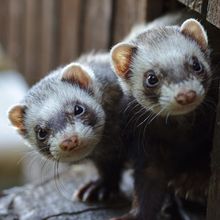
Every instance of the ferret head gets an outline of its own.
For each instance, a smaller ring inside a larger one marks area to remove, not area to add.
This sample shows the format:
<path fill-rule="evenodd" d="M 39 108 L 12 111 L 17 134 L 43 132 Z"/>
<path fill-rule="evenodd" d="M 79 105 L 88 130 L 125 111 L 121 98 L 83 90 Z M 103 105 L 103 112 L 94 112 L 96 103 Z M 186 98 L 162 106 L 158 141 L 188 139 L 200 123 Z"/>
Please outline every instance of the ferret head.
<path fill-rule="evenodd" d="M 52 74 L 45 78 L 32 88 L 27 95 L 22 105 L 20 104 L 11 108 L 9 112 L 9 118 L 12 124 L 16 127 L 18 131 L 26 140 L 28 144 L 36 148 L 42 153 L 52 159 L 53 159 L 65 162 L 72 162 L 80 160 L 90 155 L 99 141 L 101 137 L 105 119 L 105 115 L 100 103 L 100 99 L 97 85 L 91 70 L 75 63 L 73 63 L 63 68 L 56 70 L 54 74 Z"/>
<path fill-rule="evenodd" d="M 180 27 L 174 26 L 170 26 L 159 28 L 150 29 L 134 38 L 133 40 L 126 43 L 120 43 L 114 46 L 111 51 L 111 56 L 113 69 L 120 79 L 124 90 L 133 95 L 141 105 L 152 112 L 162 115 L 180 115 L 188 113 L 194 110 L 203 100 L 209 87 L 211 75 L 209 60 L 207 35 L 202 26 L 199 22 L 193 19 L 188 19 Z"/>

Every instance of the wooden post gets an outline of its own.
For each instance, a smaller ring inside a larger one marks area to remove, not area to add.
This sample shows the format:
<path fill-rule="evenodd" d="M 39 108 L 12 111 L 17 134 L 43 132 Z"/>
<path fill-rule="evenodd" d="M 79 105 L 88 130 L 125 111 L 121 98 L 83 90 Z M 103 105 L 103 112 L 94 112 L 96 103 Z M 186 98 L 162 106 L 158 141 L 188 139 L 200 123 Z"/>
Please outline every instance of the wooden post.
<path fill-rule="evenodd" d="M 57 25 L 59 38 L 58 39 L 58 44 L 59 50 L 56 52 L 59 53 L 59 57 L 57 63 L 58 64 L 64 64 L 69 62 L 75 58 L 79 55 L 80 45 L 79 46 L 80 41 L 81 25 L 81 14 L 82 0 L 59 0 L 58 2 L 58 6 L 57 6 L 59 11 L 58 14 L 60 21 Z"/>
<path fill-rule="evenodd" d="M 214 143 L 212 155 L 212 176 L 210 181 L 209 192 L 208 205 L 207 216 L 207 220 L 219 220 L 220 218 L 220 102 L 218 103 L 217 112 L 216 123 L 214 137 Z M 220 87 L 219 89 L 219 101 L 220 99 Z"/>
<path fill-rule="evenodd" d="M 102 50 L 106 49 L 107 50 L 109 45 L 110 37 L 111 30 L 110 29 L 111 24 L 112 6 L 112 1 L 108 0 L 86 0 L 86 3 L 84 7 L 84 17 L 82 25 L 82 37 L 81 35 L 82 41 L 82 45 L 81 52 L 87 52 L 93 50 L 97 51 L 98 50 Z"/>

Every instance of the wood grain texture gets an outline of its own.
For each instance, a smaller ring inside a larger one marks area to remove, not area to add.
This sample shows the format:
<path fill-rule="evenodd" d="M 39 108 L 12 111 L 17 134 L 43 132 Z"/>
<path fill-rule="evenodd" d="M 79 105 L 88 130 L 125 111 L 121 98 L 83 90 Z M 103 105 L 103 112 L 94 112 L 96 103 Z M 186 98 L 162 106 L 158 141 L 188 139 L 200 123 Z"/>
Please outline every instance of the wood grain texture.
<path fill-rule="evenodd" d="M 26 12 L 25 14 L 26 18 L 24 23 L 25 27 L 25 69 L 24 73 L 27 81 L 31 84 L 32 84 L 38 80 L 39 80 L 41 75 L 40 70 L 41 70 L 40 66 L 41 46 L 41 17 L 42 19 L 41 12 L 41 6 L 42 0 L 25 0 L 26 8 Z"/>
<path fill-rule="evenodd" d="M 71 219 L 72 220 L 98 220 L 109 219 L 112 217 L 119 216 L 128 211 L 129 207 L 129 203 L 127 200 L 119 199 L 108 204 L 92 204 L 88 205 L 77 201 L 73 201 L 72 197 L 74 190 L 83 183 L 96 176 L 94 168 L 90 166 L 75 166 L 74 169 L 61 174 L 59 179 L 54 180 L 53 178 L 37 184 L 28 185 L 23 187 L 19 187 L 3 191 L 0 196 L 0 219 L 7 219 L 38 220 L 38 219 L 45 220 Z M 128 185 L 124 187 L 128 190 Z"/>
<path fill-rule="evenodd" d="M 84 17 L 82 27 L 83 25 L 82 35 L 83 33 L 82 40 L 82 50 L 81 52 L 91 51 L 92 50 L 107 49 L 109 45 L 110 35 L 111 31 L 110 28 L 111 24 L 112 6 L 112 1 L 110 0 L 86 0 L 85 2 L 83 14 Z"/>
<path fill-rule="evenodd" d="M 146 18 L 147 6 L 147 1 L 145 0 L 137 0 L 139 1 L 133 0 L 122 0 L 118 1 L 115 1 L 114 8 L 113 22 L 112 33 L 113 33 L 112 40 L 112 44 L 114 44 L 118 42 L 124 38 L 129 32 L 134 24 L 142 23 L 145 22 Z"/>
<path fill-rule="evenodd" d="M 146 20 L 149 21 L 150 21 L 160 16 L 162 12 L 163 8 L 163 7 L 165 3 L 163 0 L 156 0 L 152 1 L 147 1 L 146 6 Z"/>
<path fill-rule="evenodd" d="M 219 28 L 220 28 L 220 0 L 209 0 L 208 4 L 207 19 L 210 22 Z"/>
<path fill-rule="evenodd" d="M 41 69 L 40 71 L 42 75 L 40 76 L 43 76 L 53 69 L 56 66 L 55 61 L 57 57 L 57 52 L 58 48 L 56 44 L 57 37 L 56 28 L 57 23 L 56 6 L 56 0 L 43 0 L 42 3 L 41 7 L 42 15 L 42 27 L 41 37 L 42 47 L 40 60 L 41 64 Z"/>
<path fill-rule="evenodd" d="M 8 54 L 13 60 L 16 64 L 20 72 L 24 72 L 24 59 L 25 33 L 24 21 L 25 17 L 24 18 L 25 10 L 25 0 L 18 0 L 20 1 L 14 0 L 9 0 L 9 16 L 10 18 L 8 22 L 8 30 L 9 28 L 8 37 L 7 50 Z"/>
<path fill-rule="evenodd" d="M 4 47 L 2 48 L 6 48 L 6 47 L 8 40 L 7 41 L 8 35 L 8 23 L 9 15 L 8 17 L 9 9 L 8 0 L 0 0 L 0 44 Z"/>
<path fill-rule="evenodd" d="M 59 14 L 58 15 L 60 20 L 58 26 L 58 31 L 59 37 L 58 41 L 59 51 L 59 58 L 57 62 L 60 64 L 63 64 L 69 62 L 75 58 L 79 55 L 80 45 L 79 46 L 80 42 L 81 35 L 80 37 L 81 29 L 80 31 L 81 25 L 81 9 L 83 1 L 81 0 L 59 0 L 58 3 Z"/>
<path fill-rule="evenodd" d="M 194 10 L 201 13 L 202 9 L 202 5 L 204 0 L 177 0 L 182 3 L 193 10 Z"/>
<path fill-rule="evenodd" d="M 207 220 L 219 220 L 220 218 L 220 211 L 219 207 L 220 201 L 220 137 L 220 103 L 219 101 L 217 108 L 216 124 L 215 128 L 214 139 L 213 149 L 212 156 L 212 165 L 211 163 L 212 169 L 212 176 L 210 182 L 209 190 L 208 207 L 207 216 Z M 219 89 L 219 94 L 218 96 L 220 101 L 220 87 Z"/>

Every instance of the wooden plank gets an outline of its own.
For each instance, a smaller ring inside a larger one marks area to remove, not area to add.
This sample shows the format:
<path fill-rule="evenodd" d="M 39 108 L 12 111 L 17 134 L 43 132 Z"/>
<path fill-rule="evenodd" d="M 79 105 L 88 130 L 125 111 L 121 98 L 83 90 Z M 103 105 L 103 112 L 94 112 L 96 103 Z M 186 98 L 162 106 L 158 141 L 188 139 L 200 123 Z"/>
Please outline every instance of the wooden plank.
<path fill-rule="evenodd" d="M 40 50 L 41 48 L 40 39 L 41 13 L 41 9 L 40 5 L 42 0 L 25 0 L 26 5 L 25 22 L 25 72 L 25 76 L 28 82 L 31 84 L 35 82 L 40 79 L 40 61 L 39 57 L 41 56 Z"/>
<path fill-rule="evenodd" d="M 208 5 L 207 20 L 219 28 L 220 28 L 220 0 L 209 0 Z"/>
<path fill-rule="evenodd" d="M 139 1 L 133 0 L 121 0 L 119 1 L 115 1 L 114 7 L 113 24 L 112 30 L 114 34 L 113 33 L 112 40 L 112 44 L 116 43 L 124 38 L 129 32 L 132 26 L 137 23 L 141 23 L 145 21 L 146 17 L 147 8 L 147 4 L 146 0 L 137 0 Z"/>
<path fill-rule="evenodd" d="M 79 55 L 79 45 L 80 39 L 81 13 L 81 9 L 82 1 L 80 0 L 59 0 L 59 8 L 60 10 L 59 15 L 60 19 L 59 26 L 59 35 L 58 44 L 60 48 L 59 49 L 59 58 L 58 63 L 63 64 L 69 62 L 75 58 Z"/>
<path fill-rule="evenodd" d="M 55 220 L 63 219 L 70 220 L 98 220 L 109 219 L 113 217 L 122 215 L 128 211 L 130 204 L 127 200 L 118 198 L 112 202 L 107 203 L 87 204 L 77 201 L 73 201 L 72 197 L 74 190 L 78 188 L 81 184 L 86 182 L 90 179 L 94 179 L 97 175 L 91 163 L 89 166 L 81 165 L 79 166 L 75 165 L 72 170 L 62 173 L 59 178 L 57 177 L 46 180 L 47 181 L 27 185 L 22 187 L 18 187 L 3 191 L 0 195 L 0 219 L 23 219 L 30 220 L 28 219 Z M 132 178 L 127 176 L 127 181 L 123 185 L 126 192 L 131 193 Z"/>
<path fill-rule="evenodd" d="M 8 35 L 8 22 L 9 18 L 8 13 L 8 0 L 0 0 L 0 44 L 4 47 L 2 48 L 6 48 Z"/>
<path fill-rule="evenodd" d="M 109 45 L 110 37 L 110 33 L 112 9 L 112 1 L 108 0 L 87 0 L 85 4 L 84 5 L 84 16 L 85 16 L 83 25 L 83 29 L 82 34 L 83 32 L 82 48 L 82 52 L 101 49 L 107 49 Z"/>
<path fill-rule="evenodd" d="M 202 5 L 204 0 L 177 0 L 193 10 L 197 11 L 197 12 L 201 13 L 202 9 Z"/>
<path fill-rule="evenodd" d="M 207 216 L 207 220 L 219 220 L 220 218 L 220 211 L 219 207 L 220 201 L 220 137 L 220 88 L 219 86 L 219 92 L 218 96 L 219 98 L 219 102 L 217 107 L 216 126 L 215 125 L 214 141 L 212 155 L 212 165 L 211 163 L 212 169 L 212 176 L 210 182 L 209 190 L 208 205 Z"/>
<path fill-rule="evenodd" d="M 25 0 L 18 0 L 20 1 L 14 0 L 9 0 L 9 15 L 10 17 L 8 23 L 9 30 L 8 37 L 7 51 L 9 55 L 15 62 L 17 66 L 19 71 L 22 73 L 24 72 L 24 34 L 25 30 L 24 26 L 24 22 L 25 16 L 24 18 L 25 8 Z"/>
<path fill-rule="evenodd" d="M 162 0 L 157 0 L 149 1 L 149 0 L 147 1 L 146 10 L 146 20 L 149 21 L 150 21 L 158 17 L 162 14 L 163 6 L 166 3 Z"/>
<path fill-rule="evenodd" d="M 43 0 L 42 3 L 42 10 L 41 8 L 42 14 L 42 25 L 41 40 L 42 44 L 41 57 L 41 76 L 45 75 L 52 69 L 56 66 L 55 62 L 56 56 L 58 53 L 56 43 L 56 35 L 57 37 L 56 30 L 57 21 L 56 10 L 56 1 L 54 0 Z"/>

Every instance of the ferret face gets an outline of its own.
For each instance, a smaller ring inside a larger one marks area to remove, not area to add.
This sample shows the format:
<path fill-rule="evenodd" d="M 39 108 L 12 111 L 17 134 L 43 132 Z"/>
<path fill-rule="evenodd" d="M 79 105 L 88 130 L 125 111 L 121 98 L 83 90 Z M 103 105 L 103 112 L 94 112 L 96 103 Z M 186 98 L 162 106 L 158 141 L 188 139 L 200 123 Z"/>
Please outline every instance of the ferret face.
<path fill-rule="evenodd" d="M 191 42 L 183 36 L 176 34 L 173 36 L 168 36 L 157 43 L 157 47 L 154 45 L 147 46 L 143 45 L 139 45 L 136 52 L 131 69 L 131 71 L 136 74 L 130 74 L 131 90 L 134 96 L 142 106 L 144 106 L 155 113 L 176 115 L 188 113 L 193 110 L 202 102 L 209 87 L 211 75 L 209 64 L 201 50 L 196 46 L 194 42 Z M 167 51 L 164 53 L 161 51 Z"/>
<path fill-rule="evenodd" d="M 72 66 L 68 66 L 64 71 L 62 78 L 54 77 L 57 79 L 51 80 L 45 79 L 40 82 L 27 97 L 22 117 L 20 113 L 19 117 L 23 119 L 22 126 L 16 126 L 29 145 L 34 147 L 49 158 L 65 162 L 71 162 L 78 161 L 90 155 L 95 148 L 101 138 L 105 119 L 105 115 L 97 97 L 95 97 L 95 90 L 93 90 L 92 79 L 78 66 L 75 69 L 75 64 Z M 18 107 L 14 107 L 9 113 L 9 117 L 15 126 L 18 118 L 18 114 L 15 116 Z M 79 70 L 81 78 L 77 79 L 77 75 Z M 83 82 L 76 81 L 81 79 Z M 84 78 L 82 78 L 82 73 Z"/>
<path fill-rule="evenodd" d="M 180 29 L 176 27 L 166 27 L 159 29 L 153 29 L 139 35 L 132 43 L 132 49 L 130 44 L 122 44 L 113 48 L 112 56 L 113 58 L 113 64 L 117 74 L 120 76 L 124 88 L 135 97 L 140 104 L 148 110 L 157 114 L 164 115 L 182 115 L 191 112 L 202 103 L 209 87 L 211 78 L 211 73 L 208 58 L 205 50 L 207 50 L 207 38 L 203 29 L 197 21 L 191 19 L 183 23 Z M 120 52 L 120 46 L 123 51 L 124 61 L 123 65 L 124 70 L 117 61 L 117 60 Z M 194 27 L 195 33 L 191 32 Z M 128 71 L 124 74 L 122 74 L 123 71 Z"/>

